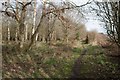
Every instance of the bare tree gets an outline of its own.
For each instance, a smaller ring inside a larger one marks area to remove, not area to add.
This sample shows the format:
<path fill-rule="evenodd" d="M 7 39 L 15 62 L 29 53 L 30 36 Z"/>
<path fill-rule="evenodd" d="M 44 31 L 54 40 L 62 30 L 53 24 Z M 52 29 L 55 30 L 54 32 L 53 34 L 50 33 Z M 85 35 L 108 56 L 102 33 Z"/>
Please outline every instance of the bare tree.
<path fill-rule="evenodd" d="M 96 10 L 97 16 L 99 16 L 100 20 L 105 23 L 105 28 L 107 31 L 107 33 L 110 39 L 120 47 L 120 1 L 118 2 L 95 2 L 97 8 L 93 7 L 92 8 L 95 12 Z"/>
<path fill-rule="evenodd" d="M 14 7 L 12 4 L 8 3 L 10 4 L 7 4 L 8 2 L 3 3 L 3 7 L 4 6 L 7 8 L 3 11 L 0 12 L 2 12 L 9 17 L 13 18 L 14 19 L 18 22 L 19 26 L 19 35 L 18 33 L 20 40 L 20 44 L 19 42 L 20 48 L 23 48 L 24 36 L 25 31 L 24 33 L 25 28 L 24 30 L 25 26 L 25 23 L 24 25 L 26 14 L 26 12 L 27 6 L 31 4 L 31 0 L 30 2 L 23 2 L 25 1 L 20 2 L 16 1 L 17 3 L 15 4 L 18 4 L 19 2 L 20 7 L 19 7 L 16 5 L 18 7 Z M 18 11 L 19 8 L 19 12 Z"/>
<path fill-rule="evenodd" d="M 67 6 L 61 8 L 61 7 L 56 8 L 58 7 L 54 4 L 49 2 L 47 2 L 45 1 L 47 0 L 43 1 L 43 7 L 41 16 L 39 24 L 38 24 L 36 29 L 34 33 L 31 38 L 31 43 L 30 41 L 29 49 L 31 49 L 31 47 L 35 40 L 35 37 L 39 31 L 44 18 L 45 17 L 47 16 L 45 15 L 54 14 L 56 17 L 57 15 L 57 18 L 61 21 L 64 26 L 64 28 L 65 26 L 67 30 L 67 28 L 65 24 L 66 23 L 67 23 L 63 15 L 61 15 L 62 12 L 63 14 L 65 10 L 67 10 L 74 9 L 78 7 L 82 7 L 86 5 L 92 3 L 90 2 L 86 2 L 88 3 L 78 6 L 77 6 L 74 4 L 69 2 L 68 1 Z M 47 10 L 46 8 L 46 4 L 51 5 L 53 8 Z M 69 5 L 71 6 L 68 6 Z M 66 40 L 67 42 L 67 39 Z"/>
<path fill-rule="evenodd" d="M 79 11 L 79 8 L 84 6 L 90 3 L 91 2 L 88 2 L 85 4 L 78 6 L 76 5 L 72 2 L 63 2 L 62 5 L 64 6 L 58 5 L 57 6 L 54 2 L 50 2 L 45 0 L 43 1 L 41 0 L 42 4 L 40 5 L 42 6 L 42 10 L 41 8 L 40 10 L 41 7 L 36 7 L 37 2 L 36 1 L 36 0 L 34 1 L 34 5 L 33 14 L 32 11 L 30 12 L 34 15 L 33 18 L 33 29 L 31 29 L 31 27 L 28 28 L 28 25 L 31 23 L 29 21 L 29 24 L 27 22 L 28 22 L 26 18 L 29 18 L 27 17 L 31 15 L 29 14 L 28 16 L 28 10 L 30 10 L 30 9 L 27 8 L 33 5 L 32 4 L 33 0 L 29 1 L 23 1 L 23 0 L 21 1 L 15 0 L 15 3 L 11 3 L 14 1 L 12 0 L 9 4 L 9 5 L 7 4 L 8 2 L 3 3 L 3 5 L 5 8 L 5 10 L 0 11 L 5 14 L 7 16 L 15 20 L 19 26 L 20 27 L 16 28 L 15 35 L 16 35 L 15 39 L 17 43 L 19 39 L 19 47 L 22 48 L 24 47 L 24 43 L 28 36 L 31 36 L 29 37 L 30 43 L 28 48 L 30 49 L 32 45 L 36 40 L 37 39 L 39 39 L 36 36 L 40 37 L 41 37 L 41 35 L 45 35 L 44 38 L 47 39 L 45 40 L 49 42 L 51 41 L 53 37 L 56 33 L 54 30 L 54 24 L 56 19 L 57 19 L 61 22 L 64 27 L 65 35 L 66 37 L 64 38 L 67 43 L 68 41 L 68 32 L 70 25 L 71 27 L 69 19 L 64 15 L 65 13 L 65 11 L 73 9 L 73 10 L 75 9 Z M 44 22 L 45 18 L 47 19 L 48 23 L 48 24 L 45 30 L 45 34 L 43 34 L 39 31 L 41 31 L 41 29 L 45 26 L 42 26 L 42 23 L 45 24 Z M 40 13 L 40 18 L 38 18 L 39 20 L 40 21 L 36 20 L 37 13 L 39 13 Z M 38 8 L 40 8 L 39 12 L 37 12 L 37 9 Z M 31 34 L 30 30 L 32 30 L 32 34 Z M 37 22 L 37 24 L 34 23 Z M 42 34 L 40 34 L 39 33 L 41 33 Z M 39 34 L 39 35 L 39 36 L 38 35 Z"/>

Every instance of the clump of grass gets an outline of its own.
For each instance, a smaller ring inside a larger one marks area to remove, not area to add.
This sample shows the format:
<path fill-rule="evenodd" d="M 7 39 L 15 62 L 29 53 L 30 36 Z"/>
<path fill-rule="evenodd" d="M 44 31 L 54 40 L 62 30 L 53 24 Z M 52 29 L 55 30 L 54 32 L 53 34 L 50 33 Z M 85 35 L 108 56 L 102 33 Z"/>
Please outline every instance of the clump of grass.
<path fill-rule="evenodd" d="M 99 54 L 103 54 L 104 52 L 101 47 L 97 46 L 88 45 L 87 47 L 88 53 L 89 54 L 94 54 L 92 55 Z"/>
<path fill-rule="evenodd" d="M 75 53 L 81 53 L 81 48 L 74 48 L 71 50 Z"/>

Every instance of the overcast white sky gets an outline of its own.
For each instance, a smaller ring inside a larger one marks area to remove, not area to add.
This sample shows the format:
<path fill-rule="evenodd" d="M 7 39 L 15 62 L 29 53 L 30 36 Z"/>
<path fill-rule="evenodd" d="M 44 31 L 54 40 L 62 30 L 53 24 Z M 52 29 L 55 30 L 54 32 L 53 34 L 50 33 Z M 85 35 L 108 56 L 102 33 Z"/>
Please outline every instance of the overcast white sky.
<path fill-rule="evenodd" d="M 85 25 L 88 31 L 95 30 L 96 30 L 101 33 L 101 32 L 104 33 L 105 33 L 105 29 L 100 25 L 100 21 L 96 20 L 94 20 L 95 18 L 94 14 L 92 15 L 86 16 L 90 19 L 85 23 Z M 69 0 L 72 1 L 78 5 L 84 4 L 89 0 Z M 96 0 L 98 1 L 100 0 Z M 93 18 L 94 18 L 94 19 L 93 20 Z"/>

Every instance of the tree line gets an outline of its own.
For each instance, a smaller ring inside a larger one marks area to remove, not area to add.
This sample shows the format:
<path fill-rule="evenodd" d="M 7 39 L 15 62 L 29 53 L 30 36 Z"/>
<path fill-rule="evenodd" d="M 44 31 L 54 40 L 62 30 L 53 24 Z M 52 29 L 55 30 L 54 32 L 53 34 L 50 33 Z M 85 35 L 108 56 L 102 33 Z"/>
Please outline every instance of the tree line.
<path fill-rule="evenodd" d="M 14 41 L 18 44 L 21 49 L 24 47 L 24 43 L 26 42 L 29 44 L 28 49 L 30 49 L 33 44 L 37 41 L 45 42 L 49 44 L 50 44 L 55 41 L 60 40 L 66 43 L 68 43 L 68 42 L 79 38 L 80 32 L 82 33 L 83 32 L 87 32 L 86 31 L 84 24 L 81 23 L 80 19 L 84 18 L 83 17 L 81 12 L 79 8 L 80 8 L 85 5 L 91 3 L 89 2 L 88 2 L 85 4 L 78 6 L 76 5 L 72 2 L 66 1 L 62 1 L 58 4 L 53 3 L 55 2 L 51 2 L 44 0 L 45 1 L 40 0 L 40 2 L 39 2 L 36 0 L 27 1 L 23 0 L 18 0 L 10 1 L 12 0 L 7 0 L 7 2 L 3 2 L 2 4 L 3 6 L 3 10 L 1 11 L 3 14 L 3 20 L 2 34 L 4 34 L 2 39 L 4 40 L 2 41 L 6 41 L 9 43 L 10 41 Z M 75 20 L 71 19 L 74 18 L 69 16 L 71 15 L 75 15 L 79 16 L 75 18 Z M 82 32 L 81 32 L 80 30 L 82 30 Z M 75 13 L 72 13 L 73 12 Z"/>
<path fill-rule="evenodd" d="M 92 4 L 91 3 L 89 0 L 88 2 L 84 4 L 79 6 L 74 3 L 70 1 L 62 1 L 59 3 L 52 2 L 45 0 L 20 0 L 9 0 L 2 2 L 3 10 L 1 10 L 2 16 L 3 17 L 2 21 L 2 38 L 4 42 L 8 42 L 13 41 L 18 44 L 18 45 L 20 49 L 24 48 L 26 42 L 28 44 L 28 50 L 31 49 L 32 45 L 38 41 L 43 42 L 50 44 L 55 43 L 53 42 L 61 41 L 65 43 L 72 43 L 76 41 L 74 40 L 84 40 L 88 38 L 87 34 L 88 35 L 89 35 L 89 38 L 93 38 L 93 41 L 95 36 L 96 35 L 91 35 L 93 33 L 93 34 L 97 32 L 93 32 L 92 31 L 90 35 L 86 29 L 85 26 L 82 22 L 84 19 L 84 13 L 81 9 L 88 4 Z M 91 7 L 93 11 L 95 11 L 100 20 L 104 23 L 107 33 L 111 41 L 115 43 L 120 47 L 120 4 L 119 6 L 120 1 L 118 2 L 101 2 L 93 1 L 94 5 L 96 5 L 96 7 Z"/>

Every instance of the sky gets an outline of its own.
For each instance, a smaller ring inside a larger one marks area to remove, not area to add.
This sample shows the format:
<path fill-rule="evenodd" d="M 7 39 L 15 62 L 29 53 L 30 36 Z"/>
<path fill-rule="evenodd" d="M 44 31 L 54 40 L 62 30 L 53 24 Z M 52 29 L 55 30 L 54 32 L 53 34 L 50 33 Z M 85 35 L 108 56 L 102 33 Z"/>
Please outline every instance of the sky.
<path fill-rule="evenodd" d="M 100 33 L 105 33 L 105 29 L 100 25 L 100 21 L 95 19 L 95 17 L 92 13 L 92 15 L 86 15 L 87 19 L 88 18 L 90 19 L 86 21 L 88 22 L 85 23 L 85 25 L 88 31 L 96 30 L 97 31 Z M 88 0 L 70 0 L 73 1 L 75 4 L 79 5 L 87 3 Z M 96 0 L 98 1 L 100 0 Z"/>

